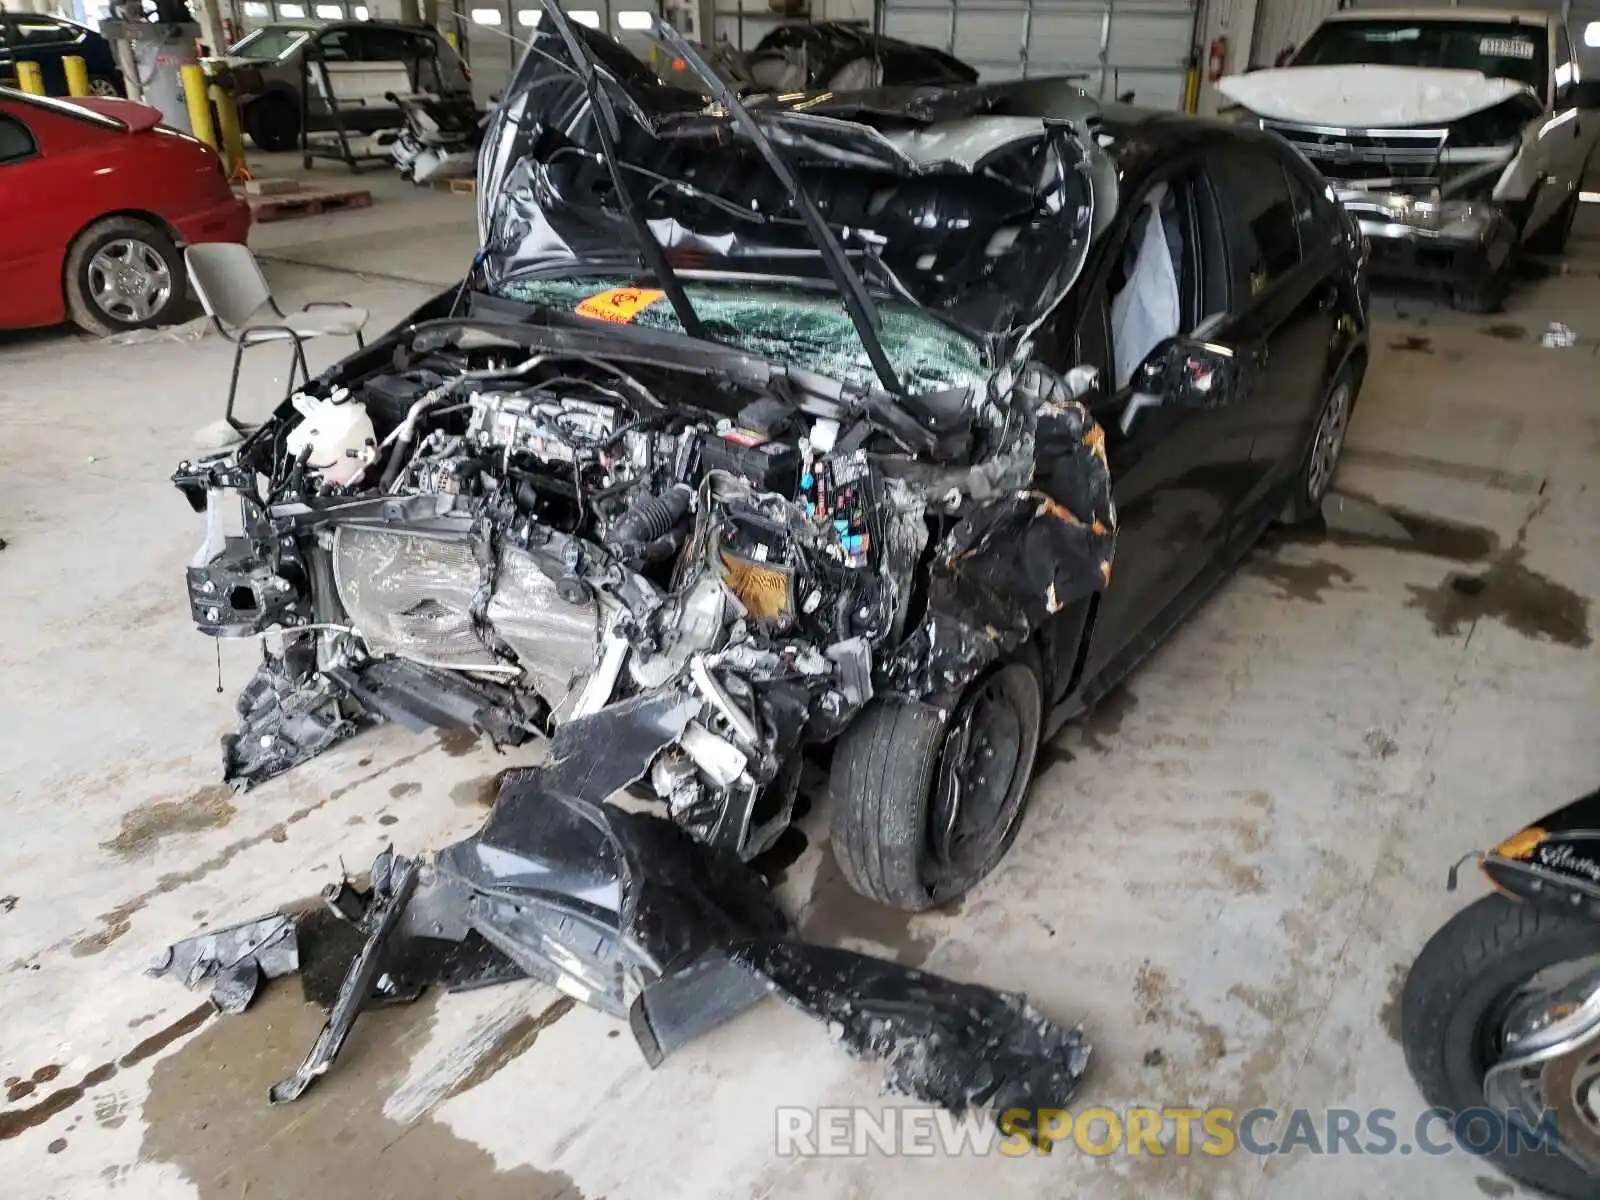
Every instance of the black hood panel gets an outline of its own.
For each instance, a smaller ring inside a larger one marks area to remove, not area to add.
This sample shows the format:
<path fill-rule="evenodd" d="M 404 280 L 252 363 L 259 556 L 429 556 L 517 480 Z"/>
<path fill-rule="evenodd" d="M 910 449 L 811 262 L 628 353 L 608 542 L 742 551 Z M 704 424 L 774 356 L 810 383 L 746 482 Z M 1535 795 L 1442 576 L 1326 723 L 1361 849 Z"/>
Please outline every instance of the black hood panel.
<path fill-rule="evenodd" d="M 1094 105 L 1072 89 L 1042 90 L 1034 80 L 1025 101 L 1002 103 L 994 86 L 887 90 L 850 96 L 785 97 L 753 106 L 768 136 L 781 148 L 871 289 L 923 307 L 992 346 L 1017 340 L 1049 312 L 1075 281 L 1097 223 L 1114 208 L 1112 168 L 1084 132 Z M 776 178 L 727 119 L 698 95 L 661 85 L 612 60 L 619 48 L 612 43 L 598 60 L 621 122 L 615 138 L 633 199 L 678 271 L 828 281 L 822 259 Z M 544 30 L 536 37 L 488 131 L 480 170 L 484 281 L 492 292 L 518 277 L 640 267 L 637 243 L 599 151 L 593 113 L 560 36 Z M 1045 121 L 1046 106 L 1079 117 L 1078 125 Z"/>

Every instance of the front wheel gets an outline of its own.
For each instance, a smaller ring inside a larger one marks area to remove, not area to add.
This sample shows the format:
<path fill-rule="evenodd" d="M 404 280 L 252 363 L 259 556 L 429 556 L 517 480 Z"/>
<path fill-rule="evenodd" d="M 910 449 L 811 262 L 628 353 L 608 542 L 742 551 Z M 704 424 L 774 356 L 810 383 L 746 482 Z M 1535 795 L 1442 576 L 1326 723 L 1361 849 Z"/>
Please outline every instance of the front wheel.
<path fill-rule="evenodd" d="M 1544 255 L 1559 255 L 1565 252 L 1575 221 L 1581 199 L 1579 190 L 1575 187 L 1568 198 L 1544 226 L 1529 237 L 1525 245 L 1528 252 Z"/>
<path fill-rule="evenodd" d="M 1508 1068 L 1535 1088 L 1539 1104 L 1554 1111 L 1560 1140 L 1593 1153 L 1600 1145 L 1596 1100 L 1600 1095 L 1600 1039 L 1581 1039 L 1573 1052 L 1531 1068 L 1506 1067 L 1533 1032 L 1573 1010 L 1573 989 L 1592 990 L 1594 963 L 1600 956 L 1600 927 L 1592 919 L 1491 894 L 1460 912 L 1433 936 L 1412 966 L 1403 990 L 1401 1038 L 1407 1065 L 1429 1104 L 1456 1112 L 1490 1107 L 1485 1081 L 1498 1066 L 1500 1079 Z M 1555 1148 L 1523 1141 L 1512 1154 L 1503 1143 L 1483 1156 L 1514 1179 L 1564 1200 L 1592 1200 L 1600 1191 L 1600 1182 Z"/>
<path fill-rule="evenodd" d="M 842 874 L 854 889 L 871 899 L 908 911 L 922 911 L 957 899 L 993 870 L 1013 841 L 1020 825 L 1039 740 L 1043 715 L 1043 692 L 1034 656 L 1028 651 L 994 668 L 970 685 L 947 720 L 930 705 L 885 698 L 872 701 L 838 739 L 830 774 L 830 838 Z"/>

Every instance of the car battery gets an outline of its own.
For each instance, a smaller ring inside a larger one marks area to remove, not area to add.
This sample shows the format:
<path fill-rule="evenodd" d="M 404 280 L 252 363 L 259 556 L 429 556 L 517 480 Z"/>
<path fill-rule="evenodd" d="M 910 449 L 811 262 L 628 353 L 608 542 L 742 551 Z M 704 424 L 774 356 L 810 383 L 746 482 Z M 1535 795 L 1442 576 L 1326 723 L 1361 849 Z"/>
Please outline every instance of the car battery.
<path fill-rule="evenodd" d="M 703 471 L 722 470 L 743 480 L 759 491 L 777 493 L 789 500 L 795 496 L 800 476 L 800 453 L 795 445 L 770 439 L 758 432 L 740 427 L 728 427 L 702 439 L 700 464 Z"/>

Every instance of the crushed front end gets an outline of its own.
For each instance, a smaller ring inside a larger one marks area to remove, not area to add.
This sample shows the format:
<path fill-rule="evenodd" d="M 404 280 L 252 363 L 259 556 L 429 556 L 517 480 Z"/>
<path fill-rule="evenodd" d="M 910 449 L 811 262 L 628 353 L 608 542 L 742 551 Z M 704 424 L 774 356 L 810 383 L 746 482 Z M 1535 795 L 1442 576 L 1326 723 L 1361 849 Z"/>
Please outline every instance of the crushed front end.
<path fill-rule="evenodd" d="M 1369 242 L 1372 272 L 1389 277 L 1450 285 L 1463 290 L 1479 290 L 1506 272 L 1518 241 L 1518 224 L 1493 194 L 1496 181 L 1517 150 L 1514 143 L 1498 157 L 1458 150 L 1453 160 L 1448 129 L 1345 129 L 1263 120 L 1262 127 L 1287 139 L 1317 167 Z"/>
<path fill-rule="evenodd" d="M 947 1107 L 1061 1107 L 1082 1077 L 1089 1047 L 1019 998 L 800 941 L 749 863 L 792 821 L 806 748 L 837 739 L 869 704 L 913 705 L 931 721 L 959 726 L 963 693 L 1067 606 L 1085 602 L 1109 580 L 1116 525 L 1102 433 L 1080 400 L 1093 372 L 1054 372 L 1033 361 L 1032 335 L 1070 289 L 1113 209 L 1114 173 L 1084 126 L 1037 116 L 991 117 L 993 90 L 834 101 L 753 116 L 680 39 L 674 44 L 722 105 L 629 76 L 601 78 L 587 34 L 550 2 L 534 44 L 488 130 L 481 171 L 485 244 L 469 280 L 298 393 L 230 454 L 182 465 L 173 480 L 207 521 L 188 579 L 195 624 L 210 636 L 262 638 L 263 664 L 239 698 L 241 729 L 224 743 L 227 778 L 244 787 L 291 767 L 375 720 L 473 730 L 504 746 L 548 735 L 545 764 L 511 774 L 482 830 L 422 861 L 382 855 L 365 890 L 333 884 L 328 906 L 363 932 L 321 1037 L 272 1098 L 291 1101 L 328 1068 L 363 1005 L 441 978 L 397 961 L 415 943 L 473 947 L 441 958 L 475 980 L 532 977 L 629 1022 L 650 1062 L 772 991 L 831 1024 L 854 1054 L 889 1060 L 892 1086 Z M 230 1003 L 256 980 L 255 926 L 226 944 L 239 960 L 187 974 L 225 980 Z M 211 950 L 184 948 L 172 961 L 201 961 Z"/>

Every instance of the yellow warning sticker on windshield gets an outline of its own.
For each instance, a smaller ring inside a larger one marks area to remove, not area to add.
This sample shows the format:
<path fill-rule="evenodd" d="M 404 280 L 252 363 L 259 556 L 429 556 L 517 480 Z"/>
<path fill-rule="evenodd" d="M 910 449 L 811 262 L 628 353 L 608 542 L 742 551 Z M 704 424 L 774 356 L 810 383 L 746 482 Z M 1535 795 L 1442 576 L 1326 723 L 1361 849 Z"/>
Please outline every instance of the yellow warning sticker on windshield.
<path fill-rule="evenodd" d="M 578 304 L 575 311 L 583 317 L 621 324 L 631 323 L 640 312 L 665 296 L 662 290 L 631 287 L 621 287 L 607 290 L 586 298 Z"/>

